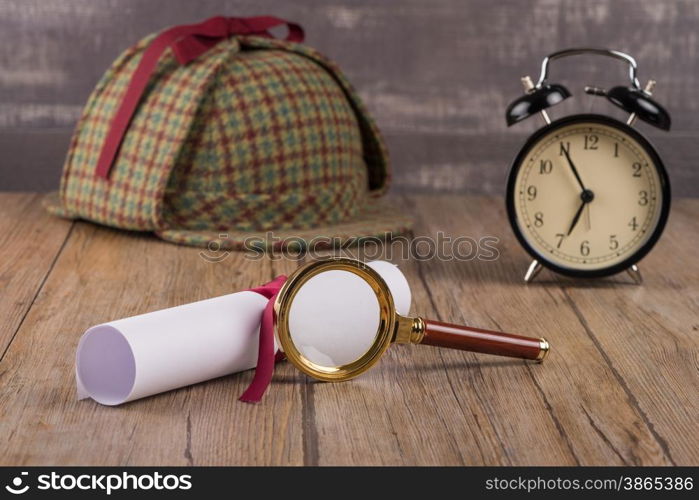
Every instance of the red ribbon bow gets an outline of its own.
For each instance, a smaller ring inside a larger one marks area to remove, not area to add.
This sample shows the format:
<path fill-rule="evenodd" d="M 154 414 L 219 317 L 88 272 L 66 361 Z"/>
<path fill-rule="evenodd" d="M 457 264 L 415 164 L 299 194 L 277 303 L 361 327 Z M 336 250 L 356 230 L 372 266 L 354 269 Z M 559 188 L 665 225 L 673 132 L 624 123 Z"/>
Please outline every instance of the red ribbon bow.
<path fill-rule="evenodd" d="M 285 359 L 282 351 L 274 352 L 274 301 L 287 277 L 282 274 L 270 282 L 258 287 L 248 290 L 258 293 L 267 298 L 268 302 L 263 312 L 260 326 L 258 359 L 253 380 L 247 389 L 238 400 L 250 403 L 259 403 L 272 379 L 275 362 Z"/>
<path fill-rule="evenodd" d="M 304 32 L 302 26 L 271 16 L 263 16 L 247 18 L 229 18 L 218 16 L 206 20 L 198 24 L 175 26 L 160 33 L 145 50 L 117 112 L 113 120 L 101 151 L 96 170 L 96 175 L 106 179 L 120 147 L 124 136 L 154 69 L 160 57 L 167 48 L 171 46 L 179 63 L 183 65 L 197 58 L 222 40 L 234 35 L 253 35 L 274 38 L 269 29 L 285 24 L 288 28 L 287 41 L 301 43 L 304 39 Z"/>

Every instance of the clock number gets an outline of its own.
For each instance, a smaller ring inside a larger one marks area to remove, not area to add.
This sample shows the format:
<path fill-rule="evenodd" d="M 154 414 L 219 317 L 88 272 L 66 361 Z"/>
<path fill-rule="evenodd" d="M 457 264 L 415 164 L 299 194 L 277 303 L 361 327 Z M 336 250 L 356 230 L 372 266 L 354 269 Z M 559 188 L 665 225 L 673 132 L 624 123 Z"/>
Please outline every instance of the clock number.
<path fill-rule="evenodd" d="M 618 157 L 619 156 L 618 152 L 619 153 L 618 143 L 615 143 L 614 146 L 614 157 Z"/>
<path fill-rule="evenodd" d="M 634 216 L 629 223 L 628 226 L 632 228 L 632 231 L 636 231 L 638 226 L 637 219 L 636 221 L 636 216 Z"/>
<path fill-rule="evenodd" d="M 537 190 L 536 186 L 532 185 L 531 185 L 527 188 L 528 200 L 532 201 L 536 199 L 537 195 Z"/>
<path fill-rule="evenodd" d="M 592 134 L 588 135 L 586 134 L 584 137 L 584 149 L 587 150 L 597 150 L 598 148 L 598 143 L 599 139 L 597 135 Z"/>
<path fill-rule="evenodd" d="M 570 142 L 561 142 L 560 144 L 560 148 L 559 155 L 564 157 L 565 153 L 570 153 Z"/>
<path fill-rule="evenodd" d="M 560 249 L 562 243 L 565 237 L 566 236 L 562 233 L 558 233 L 554 236 L 557 238 L 559 238 L 559 240 L 556 247 L 559 249 Z"/>
<path fill-rule="evenodd" d="M 552 171 L 553 165 L 551 160 L 541 160 L 540 163 L 540 174 L 550 174 Z"/>
<path fill-rule="evenodd" d="M 639 202 L 638 200 L 639 205 L 643 206 L 647 205 L 649 201 L 648 196 L 648 192 L 644 190 L 643 190 L 639 192 Z"/>
<path fill-rule="evenodd" d="M 584 240 L 581 244 L 580 248 L 580 252 L 582 256 L 588 256 L 590 252 L 589 242 L 588 240 Z"/>
<path fill-rule="evenodd" d="M 609 248 L 610 250 L 614 250 L 618 249 L 619 245 L 619 243 L 617 239 L 616 240 L 616 235 L 610 235 L 609 240 Z"/>
<path fill-rule="evenodd" d="M 541 212 L 536 212 L 534 218 L 534 224 L 536 227 L 540 227 L 543 226 L 544 223 L 543 218 L 543 213 Z"/>
<path fill-rule="evenodd" d="M 641 163 L 640 163 L 637 162 L 632 164 L 633 173 L 633 177 L 641 177 L 641 171 L 642 167 Z"/>

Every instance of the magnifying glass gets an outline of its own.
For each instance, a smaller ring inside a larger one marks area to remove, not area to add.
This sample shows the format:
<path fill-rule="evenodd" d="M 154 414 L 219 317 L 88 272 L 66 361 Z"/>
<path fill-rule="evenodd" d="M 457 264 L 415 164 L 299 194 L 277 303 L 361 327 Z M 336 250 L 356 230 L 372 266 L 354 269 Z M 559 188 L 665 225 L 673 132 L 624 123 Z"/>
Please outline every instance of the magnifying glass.
<path fill-rule="evenodd" d="M 397 313 L 391 292 L 385 280 L 367 264 L 349 258 L 331 258 L 310 263 L 293 273 L 279 291 L 274 306 L 276 336 L 288 360 L 307 375 L 323 381 L 344 381 L 358 376 L 376 364 L 390 344 L 422 344 L 497 355 L 543 361 L 549 350 L 549 343 L 543 338 L 534 338 L 445 323 L 416 317 L 408 317 Z"/>

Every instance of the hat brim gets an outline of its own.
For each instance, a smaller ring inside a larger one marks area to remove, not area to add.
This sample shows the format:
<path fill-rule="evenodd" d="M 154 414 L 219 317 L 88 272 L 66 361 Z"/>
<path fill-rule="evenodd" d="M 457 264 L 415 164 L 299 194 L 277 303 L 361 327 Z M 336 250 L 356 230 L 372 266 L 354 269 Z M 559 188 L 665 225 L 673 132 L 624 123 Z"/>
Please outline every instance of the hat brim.
<path fill-rule="evenodd" d="M 385 240 L 409 232 L 412 227 L 412 219 L 404 214 L 387 200 L 369 199 L 360 214 L 352 220 L 331 225 L 314 227 L 310 229 L 290 229 L 278 231 L 259 232 L 227 231 L 205 231 L 170 229 L 155 231 L 156 235 L 165 240 L 174 243 L 207 248 L 214 251 L 221 250 L 276 250 L 280 249 L 297 250 L 312 248 L 317 250 L 355 244 L 369 239 Z"/>
<path fill-rule="evenodd" d="M 153 231 L 157 236 L 166 241 L 177 244 L 207 248 L 211 250 L 244 250 L 297 249 L 312 248 L 317 250 L 355 244 L 372 239 L 381 240 L 388 240 L 393 237 L 408 233 L 412 228 L 413 220 L 388 200 L 376 198 L 369 198 L 360 214 L 352 220 L 331 225 L 314 227 L 309 229 L 293 229 L 263 232 L 229 231 L 203 231 L 179 229 L 166 229 Z M 50 214 L 69 219 L 75 219 L 80 217 L 68 211 L 62 204 L 58 192 L 50 192 L 43 200 L 43 206 Z"/>
<path fill-rule="evenodd" d="M 60 195 L 58 191 L 54 191 L 49 193 L 43 198 L 42 203 L 43 207 L 51 214 L 59 217 L 69 219 L 74 219 L 79 217 L 67 211 L 61 202 Z"/>

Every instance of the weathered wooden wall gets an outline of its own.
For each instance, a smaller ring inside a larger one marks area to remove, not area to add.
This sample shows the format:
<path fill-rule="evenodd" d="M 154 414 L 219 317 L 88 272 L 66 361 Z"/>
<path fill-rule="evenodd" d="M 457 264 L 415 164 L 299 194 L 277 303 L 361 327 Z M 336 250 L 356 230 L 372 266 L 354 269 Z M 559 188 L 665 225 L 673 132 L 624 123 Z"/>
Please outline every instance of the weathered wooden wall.
<path fill-rule="evenodd" d="M 694 168 L 699 130 L 699 74 L 697 69 L 699 2 L 644 0 L 380 0 L 235 0 L 0 0 L 0 189 L 44 190 L 56 187 L 72 127 L 91 88 L 108 65 L 123 48 L 145 34 L 173 24 L 192 22 L 215 14 L 246 15 L 269 13 L 299 21 L 307 28 L 307 42 L 336 60 L 360 91 L 386 135 L 394 161 L 396 189 L 407 190 L 434 190 L 501 193 L 510 159 L 527 134 L 540 125 L 536 117 L 508 131 L 502 116 L 507 103 L 521 93 L 519 75 L 537 74 L 541 58 L 548 52 L 568 46 L 587 45 L 606 46 L 628 51 L 640 61 L 640 79 L 658 79 L 657 99 L 668 107 L 674 117 L 674 129 L 669 135 L 643 126 L 667 160 L 676 194 L 699 196 L 699 171 Z M 626 73 L 618 62 L 586 58 L 562 62 L 553 67 L 553 76 L 567 83 L 578 97 L 556 108 L 552 115 L 589 110 L 617 114 L 605 101 L 582 95 L 583 84 L 609 85 L 624 82 Z"/>

